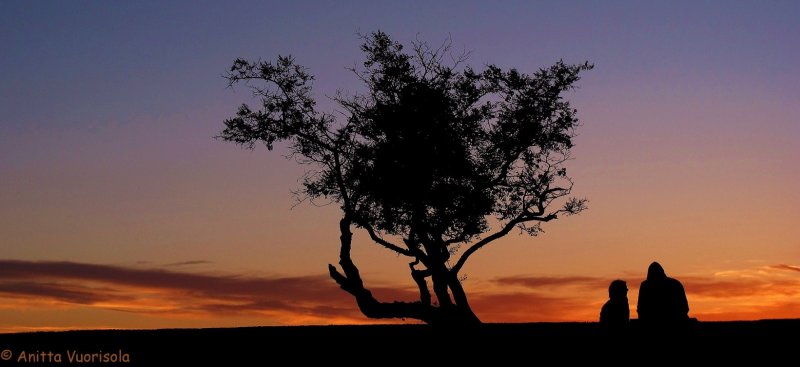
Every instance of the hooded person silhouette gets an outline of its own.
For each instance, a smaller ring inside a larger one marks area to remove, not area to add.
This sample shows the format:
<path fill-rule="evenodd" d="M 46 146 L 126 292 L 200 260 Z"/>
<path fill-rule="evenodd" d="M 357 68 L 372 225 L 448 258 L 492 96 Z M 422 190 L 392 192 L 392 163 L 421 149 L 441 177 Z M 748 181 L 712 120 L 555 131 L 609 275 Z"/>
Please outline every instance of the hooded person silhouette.
<path fill-rule="evenodd" d="M 627 295 L 628 289 L 625 280 L 614 280 L 609 287 L 609 299 L 602 307 L 600 315 L 600 324 L 605 330 L 614 331 L 621 331 L 625 329 L 629 322 L 629 305 Z"/>
<path fill-rule="evenodd" d="M 677 280 L 667 276 L 662 266 L 657 262 L 653 262 L 648 269 L 647 279 L 643 281 L 640 287 L 637 305 L 638 317 L 643 325 L 652 326 L 656 325 L 667 328 L 680 328 L 689 321 L 688 314 L 689 308 L 688 303 L 683 285 Z"/>

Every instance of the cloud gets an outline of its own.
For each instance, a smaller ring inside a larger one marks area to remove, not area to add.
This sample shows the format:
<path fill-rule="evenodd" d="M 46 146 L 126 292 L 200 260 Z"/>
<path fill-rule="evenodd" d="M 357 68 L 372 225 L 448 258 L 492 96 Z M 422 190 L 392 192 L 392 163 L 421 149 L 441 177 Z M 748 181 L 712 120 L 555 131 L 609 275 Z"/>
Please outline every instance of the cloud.
<path fill-rule="evenodd" d="M 759 304 L 755 305 L 739 304 L 735 307 L 701 309 L 691 314 L 695 317 L 704 321 L 719 321 L 742 320 L 777 319 L 795 319 L 800 317 L 800 301 L 780 301 L 768 304 Z"/>
<path fill-rule="evenodd" d="M 192 260 L 188 261 L 178 262 L 166 264 L 165 266 L 170 267 L 186 266 L 197 265 L 201 265 L 212 264 L 213 262 L 205 260 Z"/>
<path fill-rule="evenodd" d="M 714 277 L 690 277 L 688 276 L 681 279 L 688 294 L 697 296 L 719 298 L 756 297 L 760 297 L 776 295 L 785 295 L 790 296 L 800 293 L 800 279 L 777 279 L 769 277 L 743 277 L 731 279 Z"/>
<path fill-rule="evenodd" d="M 0 296 L 9 299 L 38 299 L 57 303 L 83 305 L 129 312 L 170 316 L 193 315 L 263 315 L 279 323 L 336 322 L 361 323 L 370 321 L 361 315 L 352 298 L 325 275 L 315 275 L 291 277 L 247 277 L 235 275 L 205 274 L 150 268 L 136 268 L 68 262 L 40 262 L 0 260 Z M 490 282 L 491 288 L 470 293 L 471 304 L 484 320 L 496 322 L 559 321 L 574 320 L 575 315 L 588 314 L 592 320 L 596 305 L 591 305 L 591 311 L 585 313 L 587 300 L 575 297 L 530 291 L 545 288 L 555 292 L 563 287 L 592 287 L 602 283 L 601 289 L 606 286 L 607 279 L 580 276 L 548 277 L 517 276 L 500 278 Z M 418 297 L 417 290 L 408 287 L 388 285 L 369 285 L 370 289 L 377 298 L 384 301 L 413 300 Z M 509 290 L 509 286 L 521 286 L 527 290 Z"/>
<path fill-rule="evenodd" d="M 771 268 L 785 270 L 795 271 L 800 272 L 800 266 L 797 266 L 785 264 L 777 264 L 779 265 L 775 265 L 771 266 Z"/>
<path fill-rule="evenodd" d="M 679 278 L 683 283 L 687 292 L 691 310 L 690 314 L 700 319 L 709 321 L 770 319 L 779 318 L 800 318 L 800 301 L 796 300 L 800 292 L 800 279 L 795 272 L 794 266 L 778 265 L 747 269 L 720 271 L 708 276 L 685 276 Z"/>
<path fill-rule="evenodd" d="M 495 322 L 528 322 L 535 321 L 552 322 L 575 321 L 595 321 L 599 316 L 599 309 L 607 299 L 607 290 L 610 282 L 617 278 L 577 275 L 555 276 L 529 275 L 519 275 L 496 278 L 489 282 L 495 287 L 491 292 L 471 294 L 472 304 L 483 320 Z M 629 284 L 639 284 L 642 278 L 625 278 Z"/>
<path fill-rule="evenodd" d="M 314 324 L 392 322 L 392 320 L 369 320 L 362 316 L 351 296 L 342 290 L 326 275 L 286 276 L 249 276 L 192 272 L 174 269 L 173 264 L 158 268 L 148 268 L 90 264 L 70 262 L 0 260 L 0 308 L 20 307 L 20 303 L 42 307 L 81 306 L 163 317 L 220 318 L 240 316 L 263 318 L 266 324 Z M 612 278 L 578 275 L 552 276 L 518 275 L 497 278 L 482 282 L 465 283 L 472 307 L 482 320 L 490 322 L 570 321 L 596 321 L 600 307 L 607 298 L 606 290 Z M 794 265 L 777 265 L 761 268 L 718 272 L 710 275 L 674 276 L 683 282 L 688 295 L 692 316 L 707 320 L 753 319 L 783 317 L 800 317 L 797 298 L 800 293 L 800 278 Z M 414 300 L 419 296 L 415 288 L 394 284 L 369 284 L 370 291 L 381 301 Z M 631 309 L 635 310 L 636 295 L 641 278 L 628 277 Z M 187 265 L 205 263 L 199 260 L 182 263 Z"/>
<path fill-rule="evenodd" d="M 25 281 L 27 282 L 0 282 L 0 293 L 28 297 L 41 297 L 61 300 L 65 302 L 79 304 L 89 304 L 100 301 L 103 297 L 95 292 L 77 287 L 59 284 L 38 283 Z"/>
<path fill-rule="evenodd" d="M 69 262 L 39 262 L 0 260 L 0 297 L 15 299 L 38 299 L 61 303 L 85 305 L 139 313 L 157 313 L 173 315 L 190 314 L 260 314 L 271 317 L 282 323 L 290 323 L 296 318 L 325 320 L 332 317 L 362 320 L 351 298 L 326 276 L 320 275 L 289 277 L 246 277 L 234 275 L 218 275 L 181 272 L 158 269 L 140 269 L 117 266 L 88 264 Z M 404 293 L 376 286 L 379 291 L 388 294 Z"/>
<path fill-rule="evenodd" d="M 603 287 L 607 287 L 613 279 L 609 279 L 596 277 L 580 276 L 511 276 L 494 279 L 493 282 L 501 286 L 521 286 L 527 288 L 540 289 L 543 287 L 561 287 L 572 286 L 592 288 Z"/>
<path fill-rule="evenodd" d="M 795 301 L 800 293 L 800 278 L 795 275 L 800 267 L 789 265 L 775 265 L 775 266 L 717 272 L 705 275 L 673 275 L 684 284 L 690 304 L 692 316 L 707 320 L 740 320 L 770 318 L 800 317 L 800 301 Z M 497 300 L 496 304 L 487 300 L 476 299 L 474 308 L 481 311 L 481 316 L 492 321 L 534 320 L 543 321 L 594 320 L 606 296 L 605 290 L 612 279 L 604 277 L 580 276 L 541 276 L 520 275 L 493 279 L 491 283 L 497 286 L 496 292 L 511 289 L 522 289 L 526 291 L 508 295 L 500 294 L 477 295 Z M 630 289 L 629 300 L 632 318 L 637 316 L 635 312 L 639 286 L 644 277 L 625 277 Z"/>
<path fill-rule="evenodd" d="M 795 272 L 800 271 L 800 267 L 785 264 L 746 269 L 719 271 L 709 276 L 685 276 L 680 278 L 689 294 L 700 297 L 721 298 L 741 298 L 746 297 L 751 299 L 777 297 L 790 297 L 800 294 L 800 279 Z"/>

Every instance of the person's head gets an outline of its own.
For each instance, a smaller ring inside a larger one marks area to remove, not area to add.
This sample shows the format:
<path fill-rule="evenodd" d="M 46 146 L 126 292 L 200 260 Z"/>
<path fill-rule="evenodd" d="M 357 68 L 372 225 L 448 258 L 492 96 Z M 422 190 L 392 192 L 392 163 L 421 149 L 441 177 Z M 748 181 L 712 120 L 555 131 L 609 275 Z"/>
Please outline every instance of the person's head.
<path fill-rule="evenodd" d="M 666 276 L 665 272 L 662 266 L 657 262 L 652 262 L 654 263 L 651 263 L 648 269 L 647 279 L 650 280 L 664 279 Z"/>
<path fill-rule="evenodd" d="M 609 288 L 609 298 L 616 299 L 627 298 L 627 294 L 628 290 L 625 280 L 618 280 L 611 281 Z"/>

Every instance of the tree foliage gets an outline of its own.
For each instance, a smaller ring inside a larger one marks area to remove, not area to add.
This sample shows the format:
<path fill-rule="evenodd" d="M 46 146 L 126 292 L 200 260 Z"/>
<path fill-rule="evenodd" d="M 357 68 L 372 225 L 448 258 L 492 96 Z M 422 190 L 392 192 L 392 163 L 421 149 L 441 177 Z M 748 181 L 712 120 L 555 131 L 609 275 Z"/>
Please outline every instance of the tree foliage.
<path fill-rule="evenodd" d="M 366 85 L 366 93 L 349 96 L 340 93 L 335 97 L 344 118 L 318 111 L 312 93 L 313 77 L 291 57 L 279 56 L 275 62 L 236 60 L 226 77 L 230 84 L 245 83 L 259 100 L 258 109 L 242 104 L 234 117 L 227 119 L 220 138 L 251 148 L 259 141 L 271 150 L 276 142 L 285 142 L 291 155 L 309 167 L 299 194 L 305 198 L 331 200 L 342 207 L 340 265 L 344 274 L 329 265 L 331 276 L 347 291 L 354 295 L 363 313 L 370 317 L 412 317 L 432 323 L 477 322 L 458 278 L 459 271 L 474 252 L 518 227 L 533 236 L 539 232 L 541 223 L 556 219 L 560 214 L 573 215 L 587 208 L 585 199 L 571 198 L 572 182 L 565 168 L 579 123 L 576 112 L 562 94 L 573 89 L 580 73 L 593 67 L 589 64 L 568 65 L 561 61 L 530 74 L 490 65 L 479 71 L 463 65 L 466 55 L 452 55 L 449 42 L 436 49 L 423 42 L 415 42 L 410 53 L 382 31 L 364 36 L 361 48 L 366 57 L 361 67 L 350 69 Z M 410 258 L 410 271 L 421 292 L 419 302 L 378 302 L 365 287 L 349 254 L 352 226 L 366 230 L 373 242 Z M 428 280 L 430 278 L 437 303 L 432 301 Z M 492 231 L 492 217 L 501 225 Z M 400 238 L 402 243 L 392 243 L 387 238 Z"/>

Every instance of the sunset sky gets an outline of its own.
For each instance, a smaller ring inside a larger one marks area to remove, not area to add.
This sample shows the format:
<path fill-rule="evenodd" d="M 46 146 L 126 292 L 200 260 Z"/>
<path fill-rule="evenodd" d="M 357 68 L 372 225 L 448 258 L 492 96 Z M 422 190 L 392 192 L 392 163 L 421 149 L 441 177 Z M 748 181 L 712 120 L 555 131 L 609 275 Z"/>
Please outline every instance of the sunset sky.
<path fill-rule="evenodd" d="M 346 68 L 362 61 L 357 34 L 381 29 L 405 45 L 417 38 L 439 43 L 450 37 L 455 47 L 472 51 L 469 63 L 479 69 L 487 62 L 531 73 L 557 61 L 594 63 L 569 96 L 582 122 L 569 170 L 575 181 L 574 194 L 590 199 L 588 212 L 546 224 L 539 238 L 512 234 L 475 254 L 464 269 L 466 289 L 477 315 L 486 322 L 595 321 L 613 278 L 628 280 L 631 315 L 635 317 L 637 290 L 651 261 L 657 260 L 687 288 L 691 316 L 704 320 L 800 318 L 800 146 L 800 1 L 511 1 L 507 2 L 293 1 L 213 2 L 199 1 L 3 1 L 0 8 L 0 332 L 97 328 L 201 327 L 371 322 L 359 314 L 354 301 L 327 276 L 327 264 L 338 262 L 338 208 L 295 204 L 292 192 L 304 168 L 262 147 L 250 151 L 213 139 L 241 102 L 252 102 L 246 88 L 227 89 L 223 75 L 236 57 L 266 60 L 290 53 L 316 77 L 314 86 L 321 111 L 335 111 L 336 105 L 326 98 L 340 89 L 354 93 L 364 89 Z M 406 260 L 377 247 L 356 231 L 353 256 L 366 282 L 380 300 L 412 300 L 415 295 Z"/>

